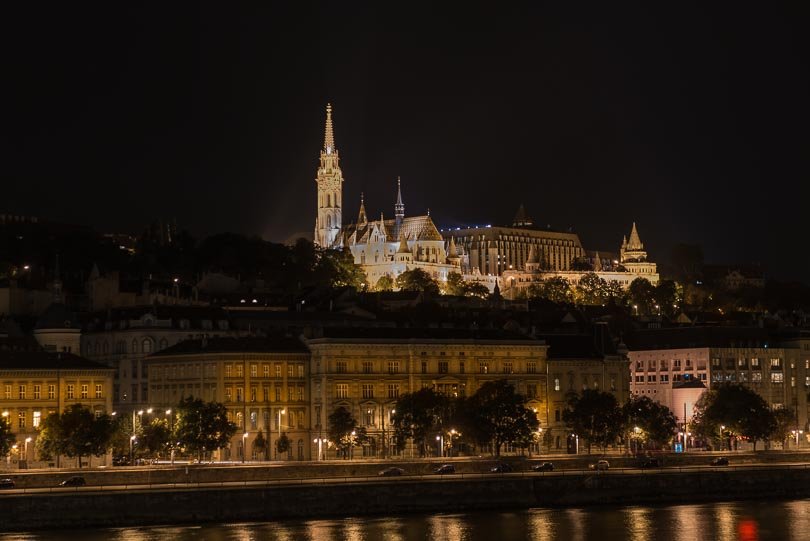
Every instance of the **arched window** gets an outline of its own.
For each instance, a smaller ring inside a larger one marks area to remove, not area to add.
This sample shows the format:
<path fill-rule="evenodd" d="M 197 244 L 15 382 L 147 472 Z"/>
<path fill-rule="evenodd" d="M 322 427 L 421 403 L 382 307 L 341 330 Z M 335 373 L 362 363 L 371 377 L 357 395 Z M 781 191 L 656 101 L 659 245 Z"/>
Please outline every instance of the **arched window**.
<path fill-rule="evenodd" d="M 303 412 L 299 412 L 298 415 L 298 428 L 303 428 L 305 427 L 304 420 L 304 414 Z"/>
<path fill-rule="evenodd" d="M 327 207 L 331 207 L 331 195 L 329 194 L 327 194 Z"/>
<path fill-rule="evenodd" d="M 137 340 L 135 339 L 133 339 L 132 344 L 132 353 L 137 353 L 138 351 L 138 347 Z"/>
<path fill-rule="evenodd" d="M 298 460 L 304 460 L 304 443 L 303 439 L 299 439 L 297 447 L 298 447 Z"/>
<path fill-rule="evenodd" d="M 152 343 L 151 339 L 147 338 L 144 338 L 142 342 L 142 353 L 147 354 L 152 353 Z"/>
<path fill-rule="evenodd" d="M 329 215 L 327 215 L 327 227 L 328 229 L 332 227 L 331 216 Z"/>

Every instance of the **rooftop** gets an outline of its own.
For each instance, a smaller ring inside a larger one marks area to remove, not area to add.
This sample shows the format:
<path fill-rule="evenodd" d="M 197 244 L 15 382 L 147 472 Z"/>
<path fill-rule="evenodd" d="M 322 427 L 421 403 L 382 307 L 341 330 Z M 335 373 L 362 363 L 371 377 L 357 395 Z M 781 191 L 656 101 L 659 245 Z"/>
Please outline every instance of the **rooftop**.
<path fill-rule="evenodd" d="M 40 351 L 22 351 L 0 350 L 0 370 L 51 370 L 55 369 L 76 370 L 114 370 L 107 366 L 70 353 L 59 353 Z"/>
<path fill-rule="evenodd" d="M 205 339 L 192 339 L 181 342 L 154 354 L 149 358 L 157 358 L 176 355 L 211 353 L 232 353 L 253 352 L 276 353 L 282 352 L 297 353 L 308 353 L 308 349 L 299 339 L 290 337 L 254 337 L 216 337 Z"/>

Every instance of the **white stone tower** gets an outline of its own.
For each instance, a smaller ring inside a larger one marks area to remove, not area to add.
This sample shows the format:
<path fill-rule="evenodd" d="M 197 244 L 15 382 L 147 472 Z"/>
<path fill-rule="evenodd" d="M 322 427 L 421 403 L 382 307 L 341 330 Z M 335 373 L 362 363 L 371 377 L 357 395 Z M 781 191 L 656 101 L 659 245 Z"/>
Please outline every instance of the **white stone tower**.
<path fill-rule="evenodd" d="M 320 153 L 320 164 L 316 176 L 318 204 L 314 235 L 314 242 L 317 246 L 328 248 L 340 246 L 339 234 L 342 224 L 342 187 L 343 181 L 342 172 L 339 166 L 339 154 L 335 147 L 331 114 L 332 110 L 331 105 L 327 103 L 324 146 Z"/>

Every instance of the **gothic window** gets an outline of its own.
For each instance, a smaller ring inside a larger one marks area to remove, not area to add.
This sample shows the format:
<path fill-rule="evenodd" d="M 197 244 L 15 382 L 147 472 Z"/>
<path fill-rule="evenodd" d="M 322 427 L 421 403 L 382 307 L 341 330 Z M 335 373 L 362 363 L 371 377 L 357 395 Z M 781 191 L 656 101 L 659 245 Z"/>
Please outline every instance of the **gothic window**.
<path fill-rule="evenodd" d="M 331 207 L 331 195 L 329 194 L 327 194 L 327 207 Z"/>

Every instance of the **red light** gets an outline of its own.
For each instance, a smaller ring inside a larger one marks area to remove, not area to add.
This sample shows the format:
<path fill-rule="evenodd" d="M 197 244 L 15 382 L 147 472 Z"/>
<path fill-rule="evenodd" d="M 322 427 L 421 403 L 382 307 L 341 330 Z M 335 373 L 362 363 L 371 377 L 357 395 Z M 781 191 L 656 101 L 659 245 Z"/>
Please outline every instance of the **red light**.
<path fill-rule="evenodd" d="M 758 530 L 758 526 L 757 522 L 751 519 L 742 519 L 738 525 L 738 537 L 739 541 L 759 541 Z"/>

